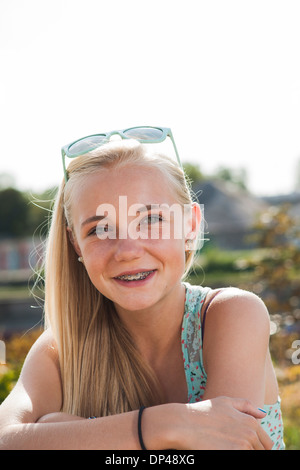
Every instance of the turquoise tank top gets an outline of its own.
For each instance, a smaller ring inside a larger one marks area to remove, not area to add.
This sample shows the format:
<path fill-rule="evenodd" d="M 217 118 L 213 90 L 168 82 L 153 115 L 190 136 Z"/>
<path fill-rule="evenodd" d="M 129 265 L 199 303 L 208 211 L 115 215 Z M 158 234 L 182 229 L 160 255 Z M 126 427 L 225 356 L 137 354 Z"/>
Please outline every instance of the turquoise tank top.
<path fill-rule="evenodd" d="M 200 402 L 205 390 L 207 378 L 203 363 L 202 350 L 202 331 L 203 327 L 201 323 L 201 310 L 207 294 L 211 289 L 207 287 L 193 286 L 185 282 L 186 295 L 185 300 L 185 308 L 182 326 L 182 333 L 181 337 L 184 366 L 188 389 L 188 403 Z M 283 450 L 285 447 L 283 439 L 283 426 L 281 410 L 280 397 L 274 405 L 264 405 L 263 408 L 267 413 L 265 418 L 261 420 L 261 425 L 270 437 L 273 442 L 273 446 L 272 450 Z"/>

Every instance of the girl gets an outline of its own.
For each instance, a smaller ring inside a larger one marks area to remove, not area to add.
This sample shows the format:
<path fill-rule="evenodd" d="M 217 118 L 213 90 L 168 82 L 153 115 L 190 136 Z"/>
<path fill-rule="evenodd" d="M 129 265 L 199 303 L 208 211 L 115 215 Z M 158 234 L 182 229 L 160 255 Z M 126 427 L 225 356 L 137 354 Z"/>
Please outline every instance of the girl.
<path fill-rule="evenodd" d="M 151 152 L 142 137 L 137 136 L 135 140 L 94 144 L 97 148 L 88 153 L 84 138 L 67 169 L 56 200 L 48 241 L 45 265 L 45 303 L 46 329 L 32 348 L 25 361 L 18 383 L 0 407 L 0 448 L 55 449 L 258 449 L 283 448 L 281 415 L 276 381 L 268 350 L 269 320 L 267 311 L 260 299 L 250 293 L 230 288 L 216 291 L 182 282 L 193 262 L 201 218 L 200 207 L 193 202 L 181 167 L 170 158 Z M 167 209 L 179 206 L 184 217 L 178 217 L 178 213 Z M 182 236 L 175 236 L 176 229 L 182 227 Z M 122 205 L 126 196 L 127 214 Z"/>

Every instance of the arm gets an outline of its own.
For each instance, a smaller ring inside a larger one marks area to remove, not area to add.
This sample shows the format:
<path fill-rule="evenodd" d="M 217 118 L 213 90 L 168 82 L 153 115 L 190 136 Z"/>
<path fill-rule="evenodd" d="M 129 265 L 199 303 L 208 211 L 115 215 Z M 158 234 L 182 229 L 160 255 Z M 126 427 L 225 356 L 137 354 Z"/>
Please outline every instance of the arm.
<path fill-rule="evenodd" d="M 128 449 L 133 450 L 140 449 L 137 430 L 137 410 L 122 414 L 89 420 L 60 413 L 62 398 L 59 369 L 55 348 L 50 332 L 45 332 L 36 342 L 26 359 L 18 382 L 13 390 L 0 407 L 0 449 L 103 449 L 107 450 Z M 145 410 L 142 423 L 144 439 L 147 448 L 155 450 L 166 449 L 218 449 L 271 448 L 270 443 L 255 418 L 262 418 L 263 414 L 245 400 L 235 400 L 223 398 L 218 398 L 191 405 L 171 403 L 152 407 Z"/>
<path fill-rule="evenodd" d="M 229 397 L 245 397 L 258 407 L 262 407 L 264 403 L 265 391 L 265 372 L 268 353 L 269 335 L 270 329 L 268 312 L 263 302 L 254 294 L 236 289 L 230 288 L 224 290 L 215 297 L 209 308 L 206 318 L 205 335 L 203 345 L 203 356 L 204 364 L 207 374 L 207 384 L 204 399 L 225 395 Z"/>
<path fill-rule="evenodd" d="M 140 449 L 137 431 L 137 411 L 90 420 L 61 413 L 62 399 L 61 383 L 56 348 L 49 330 L 41 335 L 30 351 L 25 361 L 19 380 L 13 390 L 0 407 L 0 449 Z M 167 405 L 162 407 L 153 407 L 149 413 L 152 417 L 148 425 L 148 434 L 149 444 L 153 449 L 168 445 L 168 431 L 165 425 L 167 413 L 169 417 L 167 421 L 172 422 L 170 418 L 171 414 Z M 155 422 L 155 426 L 150 424 Z"/>

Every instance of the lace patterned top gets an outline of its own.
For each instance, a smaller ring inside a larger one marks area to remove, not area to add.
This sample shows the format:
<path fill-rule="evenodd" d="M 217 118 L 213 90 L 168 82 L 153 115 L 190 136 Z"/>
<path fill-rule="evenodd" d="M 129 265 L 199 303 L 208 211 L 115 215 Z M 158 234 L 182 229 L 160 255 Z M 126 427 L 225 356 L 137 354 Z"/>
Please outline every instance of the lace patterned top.
<path fill-rule="evenodd" d="M 207 294 L 211 289 L 207 287 L 193 286 L 188 283 L 184 283 L 186 291 L 185 308 L 182 326 L 182 333 L 181 337 L 184 366 L 188 389 L 188 401 L 192 404 L 201 400 L 205 390 L 207 378 L 203 363 L 202 348 L 202 335 L 201 310 Z M 283 439 L 283 425 L 280 405 L 280 397 L 274 405 L 264 405 L 263 408 L 267 413 L 265 418 L 261 420 L 261 425 L 273 441 L 273 446 L 272 450 L 283 450 L 285 447 Z"/>

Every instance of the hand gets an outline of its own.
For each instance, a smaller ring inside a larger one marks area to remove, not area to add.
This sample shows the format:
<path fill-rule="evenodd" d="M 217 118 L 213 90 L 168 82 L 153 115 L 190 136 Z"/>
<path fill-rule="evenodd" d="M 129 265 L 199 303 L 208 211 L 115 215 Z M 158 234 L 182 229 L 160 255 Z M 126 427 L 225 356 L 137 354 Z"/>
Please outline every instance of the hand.
<path fill-rule="evenodd" d="M 179 445 L 175 449 L 188 449 L 195 450 L 199 449 L 214 450 L 271 450 L 273 445 L 272 441 L 263 429 L 258 420 L 263 418 L 266 414 L 258 410 L 249 400 L 219 397 L 209 400 L 205 400 L 195 404 L 189 404 L 185 405 L 185 414 L 182 424 L 185 427 L 178 430 L 181 435 L 178 440 Z"/>

